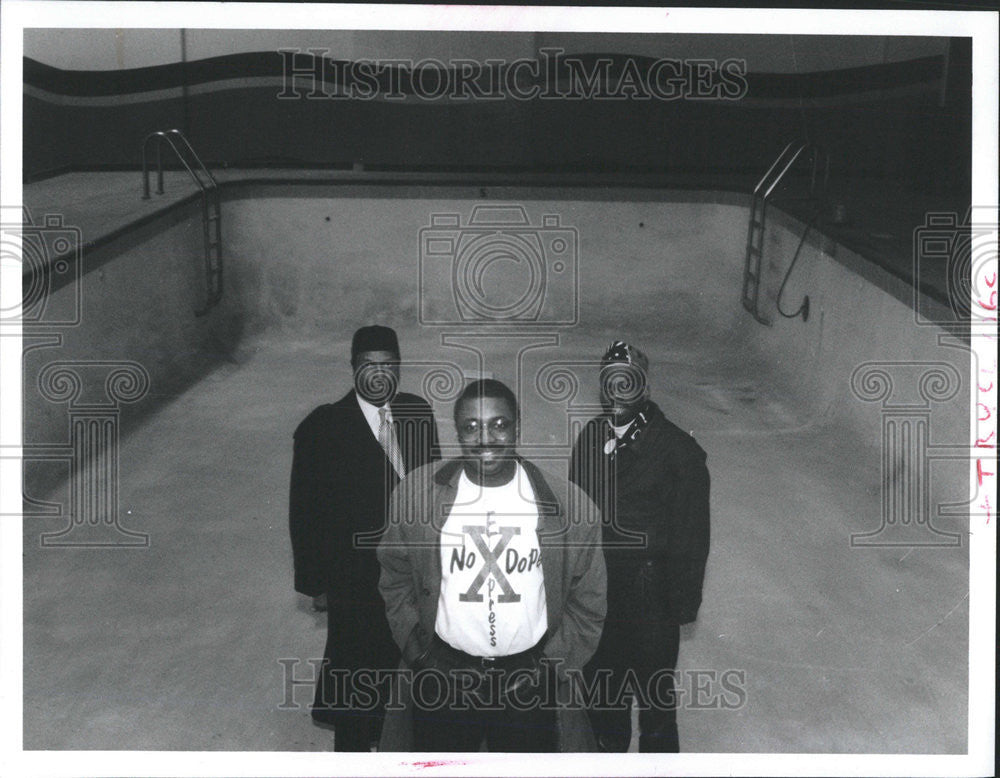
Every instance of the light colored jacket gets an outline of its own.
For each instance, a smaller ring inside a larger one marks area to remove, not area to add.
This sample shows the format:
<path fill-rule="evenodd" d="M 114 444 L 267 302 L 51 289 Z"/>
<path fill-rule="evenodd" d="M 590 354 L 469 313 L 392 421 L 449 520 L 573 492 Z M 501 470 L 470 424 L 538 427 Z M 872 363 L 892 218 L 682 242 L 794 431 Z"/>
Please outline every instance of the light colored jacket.
<path fill-rule="evenodd" d="M 566 669 L 580 670 L 596 651 L 606 613 L 606 572 L 601 543 L 601 518 L 598 509 L 580 489 L 565 479 L 543 472 L 529 461 L 519 460 L 532 486 L 539 515 L 539 540 L 545 587 L 548 626 L 543 655 L 558 662 L 559 700 L 569 701 L 571 692 Z M 393 492 L 388 527 L 377 549 L 381 570 L 379 585 L 393 637 L 402 652 L 404 665 L 409 663 L 426 648 L 426 637 L 434 634 L 441 583 L 440 534 L 455 498 L 463 462 L 459 459 L 425 466 L 409 474 Z M 595 751 L 591 729 L 582 705 L 566 703 L 556 711 L 560 751 Z M 380 750 L 389 751 L 412 750 L 409 704 L 402 709 L 387 709 Z M 406 703 L 407 689 L 400 689 L 400 699 Z"/>

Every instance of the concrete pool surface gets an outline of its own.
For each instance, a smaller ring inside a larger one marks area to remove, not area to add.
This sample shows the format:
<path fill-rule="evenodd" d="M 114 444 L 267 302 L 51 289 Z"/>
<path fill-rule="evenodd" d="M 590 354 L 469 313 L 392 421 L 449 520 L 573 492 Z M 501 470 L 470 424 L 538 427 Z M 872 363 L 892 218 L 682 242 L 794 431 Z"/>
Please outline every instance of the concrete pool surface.
<path fill-rule="evenodd" d="M 326 620 L 293 591 L 287 515 L 292 430 L 311 408 L 338 398 L 349 389 L 348 341 L 355 326 L 380 319 L 399 330 L 404 359 L 403 390 L 423 392 L 428 365 L 452 361 L 471 374 L 477 360 L 442 335 L 480 344 L 490 371 L 519 387 L 525 416 L 522 451 L 552 453 L 565 444 L 565 407 L 542 393 L 534 380 L 555 359 L 577 364 L 580 403 L 594 400 L 586 364 L 623 334 L 650 355 L 654 401 L 705 448 L 712 477 L 712 545 L 699 620 L 684 632 L 678 669 L 691 697 L 679 713 L 681 748 L 690 752 L 872 753 L 965 753 L 968 724 L 968 520 L 938 517 L 936 528 L 960 534 L 960 546 L 851 546 L 851 536 L 879 528 L 883 492 L 878 405 L 851 396 L 851 370 L 865 362 L 945 362 L 967 378 L 968 356 L 937 344 L 935 327 L 920 329 L 903 303 L 826 257 L 821 243 L 811 245 L 788 289 L 785 305 L 793 307 L 805 292 L 814 299 L 811 320 L 760 327 L 738 303 L 746 211 L 733 201 L 641 203 L 536 198 L 525 204 L 533 220 L 556 210 L 580 234 L 579 321 L 575 327 L 518 329 L 520 339 L 489 329 L 419 326 L 422 295 L 406 258 L 430 213 L 467 210 L 480 201 L 451 197 L 342 199 L 320 190 L 284 196 L 267 189 L 224 204 L 229 239 L 227 302 L 208 318 L 191 324 L 179 293 L 198 289 L 197 273 L 171 287 L 169 247 L 199 248 L 200 230 L 193 207 L 182 222 L 98 247 L 100 270 L 84 277 L 83 300 L 122 300 L 147 314 L 130 319 L 145 337 L 106 341 L 118 320 L 95 302 L 62 347 L 73 358 L 110 355 L 148 365 L 154 381 L 146 408 L 131 414 L 119 450 L 120 524 L 149 536 L 148 548 L 44 548 L 38 537 L 66 526 L 66 518 L 27 517 L 24 522 L 24 749 L 332 751 L 332 733 L 310 724 L 311 684 L 288 685 L 288 673 L 308 679 L 325 642 Z M 180 322 L 170 334 L 208 354 L 177 386 L 158 379 L 184 358 L 182 343 L 162 336 L 150 290 L 159 290 Z M 936 443 L 967 442 L 968 390 L 964 389 L 930 410 Z M 26 413 L 37 413 L 38 444 L 65 433 L 65 411 L 26 397 Z M 968 470 L 943 462 L 931 487 L 936 503 L 960 498 Z M 697 682 L 726 673 L 739 693 L 695 695 Z M 448 401 L 434 401 L 443 444 L 455 443 Z M 29 375 L 63 352 L 43 349 L 24 361 Z M 65 504 L 68 486 L 62 482 L 34 498 Z M 785 227 L 774 239 L 785 257 L 798 235 Z M 218 327 L 214 342 L 192 328 Z M 339 220 L 324 221 L 333 202 Z"/>

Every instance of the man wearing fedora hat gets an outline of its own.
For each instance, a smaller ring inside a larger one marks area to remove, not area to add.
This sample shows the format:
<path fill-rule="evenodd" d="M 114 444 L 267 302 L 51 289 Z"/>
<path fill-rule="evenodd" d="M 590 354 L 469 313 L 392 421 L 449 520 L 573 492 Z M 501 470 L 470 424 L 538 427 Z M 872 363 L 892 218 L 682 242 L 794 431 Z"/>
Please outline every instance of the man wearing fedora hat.
<path fill-rule="evenodd" d="M 314 608 L 327 611 L 328 631 L 323 663 L 317 681 L 312 716 L 316 724 L 335 728 L 334 747 L 336 751 L 368 751 L 378 740 L 384 712 L 384 703 L 352 709 L 353 681 L 358 671 L 379 671 L 394 668 L 399 659 L 378 590 L 379 564 L 374 551 L 385 527 L 388 495 L 407 473 L 438 458 L 438 435 L 432 409 L 422 397 L 398 391 L 400 376 L 400 351 L 396 332 L 384 326 L 365 326 L 353 333 L 351 353 L 354 387 L 336 403 L 320 405 L 305 418 L 295 431 L 289 514 L 296 591 L 314 598 Z"/>

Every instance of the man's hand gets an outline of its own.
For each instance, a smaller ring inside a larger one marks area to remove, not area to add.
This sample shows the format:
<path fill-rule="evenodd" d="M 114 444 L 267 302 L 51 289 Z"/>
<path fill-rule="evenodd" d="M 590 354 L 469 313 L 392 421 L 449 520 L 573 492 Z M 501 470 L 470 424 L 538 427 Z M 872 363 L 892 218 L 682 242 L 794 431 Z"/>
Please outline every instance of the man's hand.
<path fill-rule="evenodd" d="M 312 606 L 314 611 L 320 612 L 324 612 L 328 610 L 327 596 L 326 592 L 312 598 Z"/>

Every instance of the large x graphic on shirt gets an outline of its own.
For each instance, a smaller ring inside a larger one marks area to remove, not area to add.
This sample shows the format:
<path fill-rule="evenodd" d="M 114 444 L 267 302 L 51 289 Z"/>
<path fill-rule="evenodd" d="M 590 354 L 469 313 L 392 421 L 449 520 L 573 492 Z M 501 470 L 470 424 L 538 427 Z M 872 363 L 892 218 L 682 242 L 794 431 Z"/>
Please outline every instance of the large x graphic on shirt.
<path fill-rule="evenodd" d="M 467 591 L 459 595 L 459 602 L 483 602 L 483 596 L 478 592 L 491 572 L 503 592 L 497 599 L 499 603 L 520 602 L 521 596 L 515 592 L 498 563 L 499 555 L 514 536 L 520 534 L 520 527 L 499 527 L 500 539 L 491 551 L 486 539 L 488 530 L 487 526 L 464 525 L 463 532 L 469 536 L 482 555 L 484 562 L 483 566 L 477 574 Z"/>

